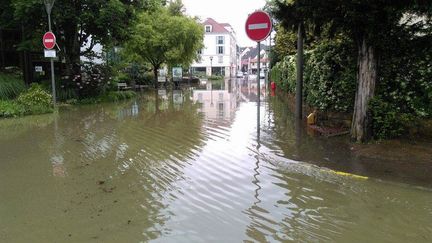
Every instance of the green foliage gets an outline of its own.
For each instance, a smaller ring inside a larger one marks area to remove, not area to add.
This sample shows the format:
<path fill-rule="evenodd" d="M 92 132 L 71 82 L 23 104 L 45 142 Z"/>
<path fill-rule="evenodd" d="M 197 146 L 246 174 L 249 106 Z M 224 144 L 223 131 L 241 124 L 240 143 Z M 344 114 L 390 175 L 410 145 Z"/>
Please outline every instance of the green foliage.
<path fill-rule="evenodd" d="M 353 54 L 355 50 L 352 43 L 345 39 L 330 41 L 323 41 L 319 43 L 306 60 L 305 75 L 305 85 L 304 89 L 306 102 L 310 105 L 321 110 L 327 110 L 344 112 L 348 112 L 352 111 L 356 87 L 356 62 Z"/>
<path fill-rule="evenodd" d="M 304 91 L 304 96 L 307 104 L 323 111 L 336 111 L 347 112 L 352 111 L 356 86 L 356 82 L 355 61 L 352 55 L 352 45 L 349 41 L 341 39 L 341 40 L 328 41 L 319 43 L 314 50 L 308 51 L 305 54 Z M 276 64 L 271 71 L 271 80 L 275 82 L 278 88 L 290 93 L 295 93 L 296 85 L 296 56 L 292 55 L 284 57 L 283 61 Z"/>
<path fill-rule="evenodd" d="M 95 97 L 91 97 L 82 99 L 77 102 L 79 104 L 96 104 L 106 102 L 117 102 L 126 100 L 134 98 L 137 96 L 136 92 L 132 91 L 109 91 L 102 95 Z"/>
<path fill-rule="evenodd" d="M 19 104 L 14 101 L 4 100 L 0 100 L 0 117 L 16 117 L 24 115 L 26 112 L 23 106 Z"/>
<path fill-rule="evenodd" d="M 402 30 L 399 30 L 392 33 L 391 39 L 387 40 L 387 44 L 381 58 L 380 77 L 376 90 L 381 97 L 383 101 L 397 105 L 401 112 L 411 114 L 420 118 L 432 117 L 432 44 L 432 36 L 418 36 L 412 37 Z"/>
<path fill-rule="evenodd" d="M 40 85 L 36 84 L 32 84 L 30 88 L 26 92 L 22 93 L 17 99 L 16 102 L 24 108 L 26 114 L 39 114 L 48 113 L 53 111 L 52 96 L 43 89 Z"/>
<path fill-rule="evenodd" d="M 4 100 L 13 99 L 15 98 L 22 92 L 26 89 L 25 85 L 23 80 L 17 76 L 10 74 L 6 74 L 0 73 L 0 100 Z"/>
<path fill-rule="evenodd" d="M 107 91 L 107 90 L 117 88 L 112 85 L 111 68 L 106 65 L 100 64 L 87 63 L 81 67 L 81 75 L 76 75 L 72 80 L 77 92 L 80 99 L 91 97 L 95 97 L 100 95 Z"/>
<path fill-rule="evenodd" d="M 132 91 L 112 91 L 108 92 L 100 98 L 104 102 L 116 102 L 131 99 L 136 97 L 137 96 L 136 92 Z"/>
<path fill-rule="evenodd" d="M 161 8 L 153 12 L 145 12 L 140 14 L 131 34 L 131 38 L 126 45 L 125 51 L 130 58 L 138 62 L 146 62 L 151 64 L 154 70 L 159 69 L 162 64 L 172 65 L 178 65 L 189 66 L 197 57 L 197 53 L 202 47 L 203 35 L 204 35 L 202 26 L 193 19 L 185 16 L 172 16 L 166 8 Z"/>
<path fill-rule="evenodd" d="M 372 129 L 375 139 L 386 139 L 399 137 L 406 133 L 407 128 L 412 124 L 413 118 L 412 114 L 403 113 L 400 108 L 396 105 L 388 102 L 383 101 L 381 97 L 374 97 L 369 103 L 371 113 L 372 121 Z"/>
<path fill-rule="evenodd" d="M 293 93 L 295 93 L 296 83 L 296 59 L 294 55 L 290 55 L 292 56 L 287 56 L 283 58 L 283 60 L 275 65 L 272 69 L 270 74 L 271 76 L 271 80 L 276 83 L 277 87 L 282 90 L 286 92 Z"/>
<path fill-rule="evenodd" d="M 219 81 L 224 79 L 224 77 L 223 76 L 213 75 L 209 77 L 208 76 L 208 80 L 219 80 Z"/>

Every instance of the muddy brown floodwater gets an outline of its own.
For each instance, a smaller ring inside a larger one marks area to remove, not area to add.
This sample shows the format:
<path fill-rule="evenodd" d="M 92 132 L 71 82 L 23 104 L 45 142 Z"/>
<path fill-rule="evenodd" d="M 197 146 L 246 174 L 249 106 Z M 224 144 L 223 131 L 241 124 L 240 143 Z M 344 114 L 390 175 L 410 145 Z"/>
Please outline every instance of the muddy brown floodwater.
<path fill-rule="evenodd" d="M 296 125 L 285 103 L 276 97 L 267 97 L 263 91 L 260 112 L 260 133 L 257 137 L 257 121 L 256 82 L 238 79 L 209 83 L 190 89 L 144 93 L 139 99 L 124 103 L 86 106 L 63 109 L 56 115 L 39 116 L 16 119 L 0 120 L 0 242 L 268 242 L 432 242 L 432 185 L 430 143 L 391 142 L 387 144 L 362 146 L 350 144 L 346 137 L 326 138 L 309 136 L 301 126 Z"/>

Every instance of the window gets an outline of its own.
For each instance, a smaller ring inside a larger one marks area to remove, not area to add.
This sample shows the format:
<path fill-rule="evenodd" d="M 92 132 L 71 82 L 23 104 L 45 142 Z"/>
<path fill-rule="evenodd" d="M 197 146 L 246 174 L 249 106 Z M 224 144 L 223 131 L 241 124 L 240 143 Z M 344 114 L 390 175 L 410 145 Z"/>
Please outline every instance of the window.
<path fill-rule="evenodd" d="M 212 32 L 212 26 L 210 25 L 206 25 L 205 28 L 205 32 L 208 33 Z"/>
<path fill-rule="evenodd" d="M 216 49 L 217 54 L 224 54 L 224 46 L 217 46 L 216 48 L 217 50 Z"/>
<path fill-rule="evenodd" d="M 223 63 L 223 56 L 218 56 L 218 63 Z"/>
<path fill-rule="evenodd" d="M 198 49 L 198 54 L 201 55 L 202 53 L 202 49 L 200 49 L 199 51 Z"/>
<path fill-rule="evenodd" d="M 217 36 L 216 39 L 216 44 L 219 45 L 224 45 L 224 36 Z"/>

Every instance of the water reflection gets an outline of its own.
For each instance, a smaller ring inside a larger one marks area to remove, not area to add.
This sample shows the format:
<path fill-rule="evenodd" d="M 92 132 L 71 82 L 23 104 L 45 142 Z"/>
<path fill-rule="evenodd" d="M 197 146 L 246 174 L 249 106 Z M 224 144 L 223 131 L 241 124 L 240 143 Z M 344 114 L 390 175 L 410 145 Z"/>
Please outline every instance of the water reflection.
<path fill-rule="evenodd" d="M 226 79 L 222 81 L 207 81 L 204 88 L 192 90 L 192 96 L 193 100 L 201 105 L 200 111 L 204 113 L 207 119 L 221 122 L 228 121 L 232 121 L 234 118 L 235 112 L 238 106 L 238 101 L 237 86 L 231 84 L 231 79 Z"/>

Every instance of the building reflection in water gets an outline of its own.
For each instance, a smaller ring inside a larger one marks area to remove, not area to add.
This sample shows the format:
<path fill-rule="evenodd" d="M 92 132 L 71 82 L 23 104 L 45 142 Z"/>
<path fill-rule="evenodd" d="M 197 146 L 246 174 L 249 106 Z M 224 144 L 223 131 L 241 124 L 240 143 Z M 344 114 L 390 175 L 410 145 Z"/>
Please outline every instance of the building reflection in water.
<path fill-rule="evenodd" d="M 192 92 L 192 97 L 193 101 L 201 104 L 199 111 L 204 113 L 207 119 L 211 120 L 220 121 L 231 121 L 234 119 L 234 115 L 239 103 L 239 95 L 236 80 L 232 79 L 226 79 L 222 81 L 207 81 L 205 85 L 200 87 Z"/>

